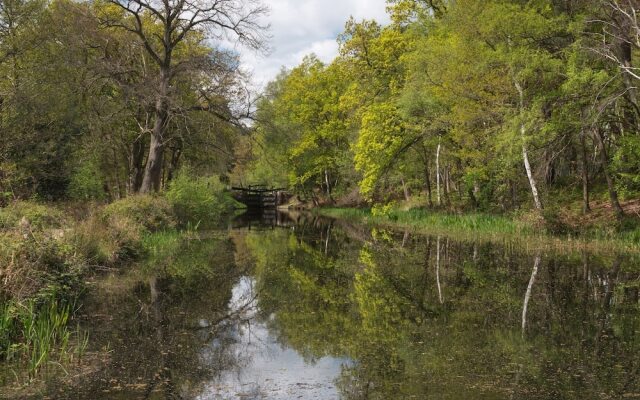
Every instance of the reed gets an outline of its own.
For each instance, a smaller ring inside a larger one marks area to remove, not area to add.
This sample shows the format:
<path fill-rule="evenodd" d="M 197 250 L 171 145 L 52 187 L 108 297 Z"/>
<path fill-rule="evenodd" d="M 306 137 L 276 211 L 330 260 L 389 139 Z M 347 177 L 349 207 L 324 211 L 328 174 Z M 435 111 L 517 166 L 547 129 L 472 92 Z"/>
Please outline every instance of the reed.
<path fill-rule="evenodd" d="M 462 239 L 521 243 L 526 247 L 542 248 L 571 251 L 581 249 L 612 252 L 640 252 L 640 228 L 617 231 L 603 228 L 586 231 L 579 234 L 553 234 L 536 224 L 537 221 L 516 220 L 506 216 L 476 213 L 462 214 L 450 214 L 422 209 L 413 209 L 405 211 L 396 209 L 387 210 L 383 213 L 365 209 L 343 208 L 323 208 L 315 211 L 320 215 L 343 220 L 377 226 L 409 230 L 424 234 L 439 234 L 452 236 Z"/>
<path fill-rule="evenodd" d="M 68 354 L 71 350 L 69 345 L 73 333 L 68 327 L 72 309 L 70 305 L 61 303 L 56 300 L 48 300 L 41 304 L 36 299 L 30 299 L 23 303 L 11 301 L 5 304 L 0 309 L 0 359 L 23 366 L 27 371 L 29 379 L 34 379 L 43 368 L 52 361 L 61 362 L 68 358 Z M 81 344 L 83 353 L 86 346 L 86 341 L 83 337 Z"/>

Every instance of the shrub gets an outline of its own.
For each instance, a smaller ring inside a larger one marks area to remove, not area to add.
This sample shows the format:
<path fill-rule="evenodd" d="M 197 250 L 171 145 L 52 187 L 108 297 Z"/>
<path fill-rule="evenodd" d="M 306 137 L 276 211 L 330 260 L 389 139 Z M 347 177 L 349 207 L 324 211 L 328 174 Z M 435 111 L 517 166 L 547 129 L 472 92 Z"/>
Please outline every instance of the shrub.
<path fill-rule="evenodd" d="M 620 138 L 618 147 L 614 154 L 612 162 L 612 170 L 617 171 L 617 182 L 618 190 L 621 195 L 629 197 L 635 196 L 640 189 L 640 167 L 637 161 L 640 157 L 640 139 L 635 135 L 628 135 Z"/>
<path fill-rule="evenodd" d="M 558 235 L 562 235 L 575 233 L 573 228 L 566 222 L 559 208 L 557 207 L 549 206 L 542 211 L 542 215 L 544 220 L 544 226 L 546 231 L 551 234 Z"/>
<path fill-rule="evenodd" d="M 136 195 L 119 200 L 107 206 L 104 211 L 105 222 L 114 225 L 129 224 L 124 220 L 129 219 L 138 224 L 148 231 L 153 232 L 174 228 L 176 224 L 171 204 L 163 197 L 148 195 Z"/>
<path fill-rule="evenodd" d="M 68 194 L 71 199 L 80 200 L 103 200 L 105 197 L 105 192 L 103 186 L 103 178 L 99 167 L 94 161 L 88 161 L 80 164 L 76 169 L 71 177 L 68 189 Z"/>
<path fill-rule="evenodd" d="M 62 212 L 55 208 L 29 201 L 18 201 L 11 204 L 4 208 L 0 209 L 0 229 L 8 229 L 20 227 L 21 223 L 28 222 L 29 226 L 36 229 L 53 228 L 59 228 L 62 224 L 64 217 Z"/>
<path fill-rule="evenodd" d="M 25 234 L 19 229 L 7 230 L 0 233 L 0 279 L 4 283 L 0 288 L 0 297 L 15 298 L 21 299 L 34 296 L 44 292 L 53 293 L 57 296 L 66 296 L 68 292 L 74 292 L 76 284 L 70 284 L 66 278 L 70 275 L 79 274 L 84 266 L 82 258 L 78 256 L 74 248 L 67 241 L 65 237 L 46 232 L 35 231 Z"/>
<path fill-rule="evenodd" d="M 395 202 L 391 202 L 385 205 L 377 204 L 372 207 L 371 212 L 372 216 L 377 217 L 382 217 L 389 218 L 393 220 L 397 220 L 397 216 L 394 215 L 394 211 L 396 206 Z"/>
<path fill-rule="evenodd" d="M 106 221 L 98 215 L 94 214 L 76 225 L 72 237 L 73 246 L 90 264 L 112 265 L 119 261 L 137 258 L 143 251 L 142 247 L 143 227 L 132 219 L 117 215 L 110 216 Z"/>
<path fill-rule="evenodd" d="M 178 218 L 183 224 L 203 222 L 205 223 L 216 220 L 224 214 L 233 210 L 235 205 L 235 201 L 231 197 L 225 190 L 224 186 L 217 177 L 191 177 L 189 168 L 183 168 L 176 177 L 170 184 L 166 194 L 167 199 L 172 205 L 175 213 Z"/>

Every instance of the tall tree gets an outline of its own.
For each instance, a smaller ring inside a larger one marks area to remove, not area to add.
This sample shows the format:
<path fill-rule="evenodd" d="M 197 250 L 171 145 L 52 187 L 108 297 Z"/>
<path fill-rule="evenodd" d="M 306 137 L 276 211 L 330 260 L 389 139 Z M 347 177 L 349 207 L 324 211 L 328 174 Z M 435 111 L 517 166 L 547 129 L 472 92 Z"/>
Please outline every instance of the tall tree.
<path fill-rule="evenodd" d="M 172 118 L 173 100 L 175 93 L 175 83 L 181 76 L 202 67 L 203 63 L 194 58 L 179 60 L 177 54 L 194 35 L 201 41 L 210 40 L 232 40 L 257 50 L 264 49 L 265 31 L 266 27 L 259 20 L 268 10 L 257 0 L 204 0 L 200 1 L 174 0 L 104 0 L 122 11 L 123 15 L 105 13 L 100 17 L 106 26 L 123 29 L 134 34 L 142 44 L 150 59 L 157 67 L 159 72 L 156 83 L 153 120 L 145 170 L 140 190 L 144 193 L 160 189 L 161 184 L 164 152 L 167 145 L 167 131 Z"/>

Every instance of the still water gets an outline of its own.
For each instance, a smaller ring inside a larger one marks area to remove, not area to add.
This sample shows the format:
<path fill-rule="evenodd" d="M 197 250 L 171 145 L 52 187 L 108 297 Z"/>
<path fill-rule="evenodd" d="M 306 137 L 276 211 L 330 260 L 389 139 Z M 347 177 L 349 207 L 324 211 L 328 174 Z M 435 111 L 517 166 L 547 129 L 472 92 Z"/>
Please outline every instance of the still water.
<path fill-rule="evenodd" d="M 155 254 L 145 265 L 94 279 L 83 303 L 81 327 L 90 333 L 89 347 L 82 365 L 51 377 L 34 393 L 22 397 L 61 399 L 560 399 L 640 399 L 640 267 L 637 258 L 623 254 L 557 254 L 550 251 L 525 250 L 509 244 L 473 242 L 387 231 L 308 217 L 279 217 L 268 225 L 246 218 L 235 219 L 227 229 L 208 233 Z"/>

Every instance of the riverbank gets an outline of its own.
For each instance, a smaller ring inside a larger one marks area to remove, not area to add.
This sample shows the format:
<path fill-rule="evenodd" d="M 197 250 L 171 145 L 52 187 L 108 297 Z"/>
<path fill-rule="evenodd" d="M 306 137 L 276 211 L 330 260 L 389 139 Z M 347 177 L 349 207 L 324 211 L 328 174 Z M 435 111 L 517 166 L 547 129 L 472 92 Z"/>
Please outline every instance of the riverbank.
<path fill-rule="evenodd" d="M 104 271 L 120 270 L 156 257 L 167 249 L 173 249 L 192 237 L 195 230 L 217 224 L 225 214 L 232 211 L 236 204 L 226 192 L 211 190 L 211 183 L 204 179 L 178 178 L 170 190 L 160 195 L 141 195 L 128 197 L 109 204 L 87 203 L 40 203 L 32 201 L 16 201 L 0 209 L 0 335 L 0 367 L 7 367 L 16 374 L 15 378 L 23 382 L 33 381 L 42 370 L 50 367 L 57 368 L 81 357 L 88 339 L 85 333 L 73 328 L 75 314 L 81 308 L 87 280 Z"/>
<path fill-rule="evenodd" d="M 640 253 L 640 226 L 621 229 L 613 224 L 599 227 L 591 226 L 581 231 L 562 232 L 563 225 L 559 226 L 560 222 L 547 220 L 543 217 L 532 213 L 517 216 L 471 213 L 457 214 L 421 209 L 402 210 L 397 208 L 374 208 L 373 210 L 364 208 L 318 208 L 313 211 L 318 215 L 376 227 L 404 230 L 422 234 L 451 236 L 461 239 L 497 242 L 516 242 L 526 248 L 537 250 L 551 249 L 563 251 L 585 250 L 600 252 L 627 252 Z M 554 234 L 554 229 L 560 230 Z"/>

